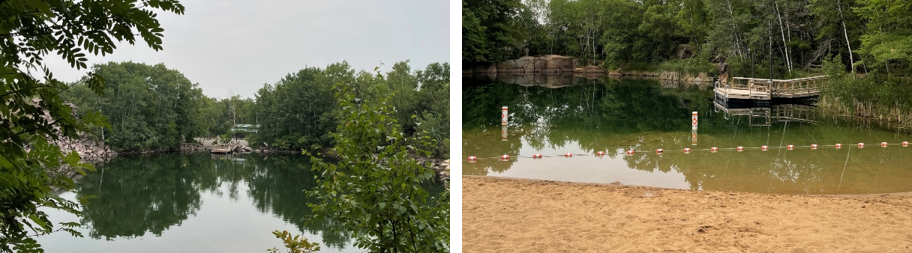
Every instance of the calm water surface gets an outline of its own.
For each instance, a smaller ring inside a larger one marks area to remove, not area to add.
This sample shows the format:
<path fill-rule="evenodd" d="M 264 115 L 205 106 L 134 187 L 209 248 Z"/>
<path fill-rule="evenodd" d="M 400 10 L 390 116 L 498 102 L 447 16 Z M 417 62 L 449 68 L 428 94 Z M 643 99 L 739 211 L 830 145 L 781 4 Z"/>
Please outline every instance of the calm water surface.
<path fill-rule="evenodd" d="M 199 154 L 160 154 L 137 157 L 120 157 L 97 167 L 97 171 L 77 181 L 77 190 L 61 194 L 70 199 L 92 196 L 84 210 L 84 217 L 80 220 L 66 213 L 51 212 L 51 220 L 56 222 L 75 221 L 85 225 L 80 230 L 85 237 L 79 238 L 60 232 L 37 238 L 47 252 L 262 252 L 273 247 L 282 248 L 282 243 L 270 233 L 275 230 L 284 230 L 307 237 L 310 241 L 320 243 L 322 252 L 362 252 L 352 246 L 352 237 L 330 221 L 316 220 L 312 222 L 305 221 L 312 213 L 306 205 L 311 200 L 302 191 L 314 187 L 314 174 L 310 170 L 309 158 L 303 156 L 283 155 L 262 156 L 257 154 L 233 156 L 214 156 L 200 152 Z M 440 193 L 442 186 L 429 186 L 433 193 Z"/>
<path fill-rule="evenodd" d="M 578 80 L 573 84 L 550 88 L 512 84 L 498 81 L 468 81 L 463 88 L 463 156 L 478 156 L 477 162 L 471 163 L 463 157 L 463 174 L 602 183 L 620 182 L 624 184 L 700 190 L 723 190 L 757 192 L 813 194 L 862 194 L 912 191 L 912 147 L 902 148 L 901 141 L 912 141 L 912 136 L 906 131 L 825 113 L 812 105 L 784 104 L 739 108 L 714 102 L 712 87 L 664 83 L 648 80 Z M 509 106 L 509 124 L 505 129 L 500 123 L 501 106 Z M 695 110 L 699 115 L 697 131 L 692 130 L 691 114 Z M 499 155 L 511 155 L 510 161 L 500 161 Z M 606 151 L 605 157 L 596 157 L 596 151 Z M 631 149 L 639 151 L 629 156 L 623 152 Z M 543 154 L 543 159 L 532 159 L 532 154 Z M 880 148 L 880 142 L 889 142 L 888 148 Z M 721 148 L 716 154 L 709 151 L 711 147 Z M 683 148 L 692 148 L 691 154 L 684 154 Z M 736 152 L 736 146 L 746 147 L 743 152 Z M 811 150 L 810 144 L 819 144 L 819 149 Z M 769 151 L 761 151 L 762 144 L 769 146 Z M 562 157 L 566 153 L 577 154 L 571 158 Z M 656 154 L 655 149 L 664 149 L 663 155 Z M 835 143 L 844 144 L 840 150 L 834 147 Z M 864 148 L 857 148 L 859 141 L 866 144 Z M 795 150 L 787 150 L 787 145 L 795 145 Z"/>

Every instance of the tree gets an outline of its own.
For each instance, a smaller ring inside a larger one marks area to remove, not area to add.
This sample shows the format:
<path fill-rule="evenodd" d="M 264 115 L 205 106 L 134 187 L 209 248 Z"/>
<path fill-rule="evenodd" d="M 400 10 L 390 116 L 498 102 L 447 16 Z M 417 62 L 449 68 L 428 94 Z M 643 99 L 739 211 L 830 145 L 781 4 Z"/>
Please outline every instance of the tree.
<path fill-rule="evenodd" d="M 388 101 L 389 97 L 381 97 L 376 100 L 370 100 L 359 97 L 356 88 L 351 83 L 335 82 L 334 89 L 341 113 L 338 127 L 331 135 L 335 143 L 333 151 L 338 157 L 338 162 L 329 162 L 313 156 L 314 170 L 323 174 L 317 180 L 317 187 L 308 193 L 320 201 L 308 204 L 319 217 L 326 217 L 341 222 L 345 228 L 353 233 L 356 239 L 356 246 L 372 252 L 447 252 L 449 239 L 449 196 L 447 191 L 438 196 L 431 196 L 421 185 L 436 179 L 428 164 L 422 164 L 410 156 L 411 151 L 428 157 L 431 152 L 411 147 L 395 118 L 395 113 Z M 432 141 L 425 134 L 414 137 L 422 142 Z M 378 74 L 377 81 L 384 82 Z M 437 203 L 432 206 L 425 203 Z"/>
<path fill-rule="evenodd" d="M 73 184 L 65 175 L 71 171 L 82 172 L 87 166 L 79 164 L 79 158 L 77 153 L 64 154 L 51 142 L 63 136 L 77 137 L 77 132 L 90 130 L 90 126 L 104 125 L 104 118 L 97 114 L 84 114 L 80 122 L 74 115 L 72 107 L 64 103 L 59 94 L 69 87 L 55 79 L 51 70 L 44 66 L 43 60 L 49 53 L 57 53 L 74 68 L 86 69 L 86 52 L 103 55 L 113 53 L 117 42 L 124 41 L 133 44 L 140 38 L 152 49 L 161 50 L 163 31 L 153 11 L 158 10 L 182 14 L 185 8 L 176 0 L 149 0 L 113 2 L 100 1 L 46 0 L 1 0 L 0 5 L 0 96 L 3 102 L 0 110 L 0 167 L 0 251 L 16 250 L 21 252 L 42 251 L 36 241 L 28 236 L 28 229 L 40 234 L 53 232 L 54 226 L 39 208 L 46 207 L 64 210 L 78 215 L 76 203 L 51 195 L 51 187 L 72 188 Z M 93 72 L 82 81 L 96 94 L 102 94 L 105 81 Z M 76 231 L 68 229 L 73 223 L 65 223 L 63 229 L 77 235 Z M 41 79 L 33 77 L 34 71 L 45 75 Z M 56 169 L 63 164 L 70 165 L 68 169 Z"/>

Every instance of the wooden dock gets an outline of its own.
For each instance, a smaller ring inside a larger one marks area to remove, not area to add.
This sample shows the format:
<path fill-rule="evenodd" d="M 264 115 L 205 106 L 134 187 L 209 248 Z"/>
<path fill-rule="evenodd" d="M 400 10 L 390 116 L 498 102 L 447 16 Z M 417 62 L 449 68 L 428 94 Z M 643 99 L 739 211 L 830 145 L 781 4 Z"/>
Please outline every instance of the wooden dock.
<path fill-rule="evenodd" d="M 733 77 L 732 82 L 728 83 L 716 84 L 714 88 L 717 98 L 727 102 L 731 100 L 752 100 L 767 101 L 775 99 L 804 99 L 817 97 L 823 81 L 828 78 L 825 76 L 816 76 L 814 77 L 781 80 L 783 79 L 765 79 L 738 77 Z"/>

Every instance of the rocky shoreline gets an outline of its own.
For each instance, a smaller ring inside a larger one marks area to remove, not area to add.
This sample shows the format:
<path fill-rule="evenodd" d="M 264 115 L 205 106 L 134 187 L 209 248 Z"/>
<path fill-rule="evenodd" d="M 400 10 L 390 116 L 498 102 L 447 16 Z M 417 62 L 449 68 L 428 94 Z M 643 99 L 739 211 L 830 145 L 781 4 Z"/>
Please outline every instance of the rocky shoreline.
<path fill-rule="evenodd" d="M 696 75 L 672 71 L 635 71 L 620 69 L 612 70 L 593 65 L 583 66 L 580 60 L 575 58 L 557 55 L 547 55 L 538 57 L 527 56 L 512 60 L 508 60 L 498 64 L 466 64 L 462 72 L 465 77 L 495 80 L 528 86 L 561 87 L 582 79 L 596 79 L 608 77 L 655 78 L 665 81 L 676 81 L 694 83 L 711 83 L 714 79 L 709 74 L 700 72 Z M 724 63 L 724 59 L 713 59 L 722 80 L 728 77 L 728 67 Z"/>

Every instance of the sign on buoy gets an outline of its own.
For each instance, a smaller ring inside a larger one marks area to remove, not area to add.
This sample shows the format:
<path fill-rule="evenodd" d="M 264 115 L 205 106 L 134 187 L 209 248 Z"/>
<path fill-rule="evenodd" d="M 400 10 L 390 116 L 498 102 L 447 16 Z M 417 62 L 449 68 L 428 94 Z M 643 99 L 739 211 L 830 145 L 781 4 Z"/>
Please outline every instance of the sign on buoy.
<path fill-rule="evenodd" d="M 531 157 L 533 157 L 533 159 L 541 159 L 543 157 L 542 154 L 535 154 Z"/>
<path fill-rule="evenodd" d="M 816 150 L 818 147 L 818 145 L 816 144 L 811 144 L 811 148 L 812 150 Z"/>
<path fill-rule="evenodd" d="M 698 113 L 697 111 L 693 111 L 692 114 L 692 129 L 695 130 L 698 128 Z"/>
<path fill-rule="evenodd" d="M 571 153 L 565 153 L 564 156 L 568 158 L 573 157 L 573 154 Z"/>
<path fill-rule="evenodd" d="M 794 145 L 787 145 L 787 150 L 794 150 Z"/>
<path fill-rule="evenodd" d="M 858 148 L 864 148 L 864 143 L 858 143 Z"/>
<path fill-rule="evenodd" d="M 502 128 L 502 141 L 507 141 L 508 137 L 508 127 L 505 125 L 503 125 Z"/>
<path fill-rule="evenodd" d="M 692 144 L 693 146 L 697 145 L 697 131 L 698 130 L 694 129 L 692 131 Z"/>
<path fill-rule="evenodd" d="M 684 152 L 685 154 L 689 154 L 691 150 L 690 148 L 684 148 Z"/>
<path fill-rule="evenodd" d="M 711 147 L 711 151 L 712 153 L 716 153 L 718 150 L 718 148 L 716 147 Z"/>
<path fill-rule="evenodd" d="M 467 160 L 468 160 L 469 163 L 475 163 L 477 159 L 477 157 L 475 156 L 468 156 Z"/>
<path fill-rule="evenodd" d="M 502 109 L 502 122 L 501 122 L 503 126 L 506 126 L 508 121 L 508 108 L 507 106 L 503 106 Z"/>
<path fill-rule="evenodd" d="M 761 149 L 762 151 L 766 151 L 768 150 L 768 146 L 767 145 L 763 145 L 762 147 L 761 145 Z"/>
<path fill-rule="evenodd" d="M 835 145 L 836 150 L 837 149 L 841 149 L 842 145 L 843 144 L 838 143 L 836 144 Z"/>
<path fill-rule="evenodd" d="M 506 161 L 510 160 L 510 156 L 508 155 L 502 155 L 501 157 L 500 155 L 500 160 L 502 161 Z"/>
<path fill-rule="evenodd" d="M 881 142 L 881 147 L 885 147 L 884 148 L 888 147 L 888 143 L 886 142 Z"/>

